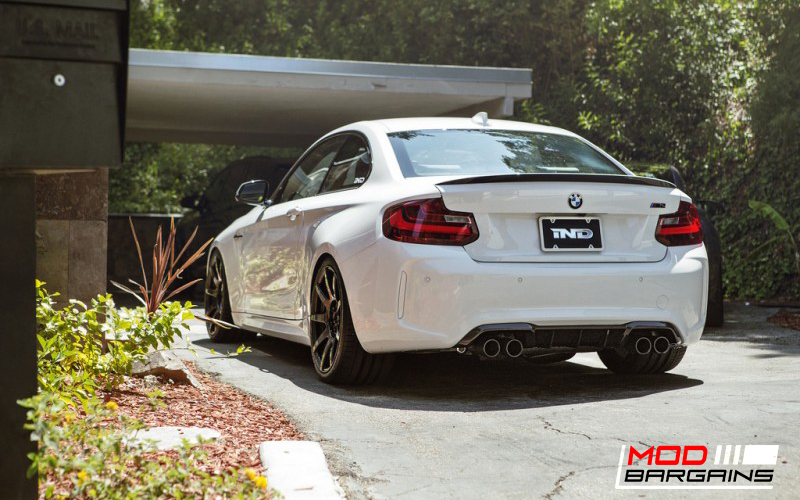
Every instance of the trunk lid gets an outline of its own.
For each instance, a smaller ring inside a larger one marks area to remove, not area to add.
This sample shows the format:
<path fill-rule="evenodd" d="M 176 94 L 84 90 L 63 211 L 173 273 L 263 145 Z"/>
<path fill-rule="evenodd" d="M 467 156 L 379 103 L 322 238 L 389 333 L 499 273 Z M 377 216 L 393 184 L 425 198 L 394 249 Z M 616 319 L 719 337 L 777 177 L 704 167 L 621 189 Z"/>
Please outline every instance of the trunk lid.
<path fill-rule="evenodd" d="M 437 183 L 447 209 L 474 213 L 480 237 L 464 248 L 474 260 L 482 262 L 655 262 L 665 258 L 667 248 L 654 238 L 659 215 L 675 212 L 684 194 L 669 183 L 655 179 L 617 175 L 566 174 L 525 174 L 464 178 Z M 585 226 L 600 231 L 601 249 L 582 249 L 568 248 L 570 244 L 585 245 L 574 238 L 580 238 Z M 577 209 L 570 205 L 571 195 L 580 195 L 581 202 Z M 542 233 L 553 232 L 544 243 Z M 555 243 L 557 248 L 544 248 Z"/>

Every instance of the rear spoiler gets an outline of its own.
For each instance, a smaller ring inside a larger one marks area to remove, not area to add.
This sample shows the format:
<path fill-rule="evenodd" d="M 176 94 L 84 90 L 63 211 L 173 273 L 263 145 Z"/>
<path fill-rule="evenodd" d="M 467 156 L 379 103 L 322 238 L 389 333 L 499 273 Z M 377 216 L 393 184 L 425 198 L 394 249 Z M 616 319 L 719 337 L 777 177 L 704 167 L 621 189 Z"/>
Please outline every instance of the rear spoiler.
<path fill-rule="evenodd" d="M 516 182 L 579 182 L 624 184 L 645 185 L 658 187 L 675 188 L 676 186 L 669 182 L 654 178 L 629 175 L 599 174 L 554 174 L 528 173 L 526 174 L 514 174 L 492 175 L 462 178 L 443 182 L 436 184 L 441 186 L 450 185 L 495 183 Z"/>

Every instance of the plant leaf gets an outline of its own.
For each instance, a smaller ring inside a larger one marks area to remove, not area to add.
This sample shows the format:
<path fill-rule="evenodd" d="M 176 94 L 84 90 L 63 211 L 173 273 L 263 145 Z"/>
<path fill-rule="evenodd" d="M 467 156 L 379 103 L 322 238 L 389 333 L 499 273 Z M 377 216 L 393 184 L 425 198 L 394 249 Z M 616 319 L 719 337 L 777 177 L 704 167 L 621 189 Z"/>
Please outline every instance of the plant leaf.
<path fill-rule="evenodd" d="M 143 279 L 146 289 L 147 281 L 141 249 L 132 219 L 129 215 L 129 222 L 134 240 L 139 260 L 141 268 L 143 275 Z"/>
<path fill-rule="evenodd" d="M 203 278 L 198 278 L 180 287 L 174 291 L 168 296 L 167 296 L 166 300 L 168 300 L 177 294 L 195 284 L 203 280 L 201 279 Z"/>
<path fill-rule="evenodd" d="M 191 243 L 194 239 L 197 233 L 198 229 L 199 226 L 195 226 L 195 228 L 190 237 L 185 244 L 175 259 L 178 263 L 185 252 L 189 247 Z"/>
<path fill-rule="evenodd" d="M 764 202 L 753 200 L 749 200 L 749 207 L 760 212 L 766 217 L 772 220 L 777 229 L 784 231 L 790 231 L 790 226 L 786 220 L 770 205 Z"/>
<path fill-rule="evenodd" d="M 209 317 L 203 314 L 196 314 L 195 316 L 197 319 L 211 323 L 226 329 L 233 329 L 238 328 L 236 325 L 220 320 Z"/>
<path fill-rule="evenodd" d="M 748 254 L 745 258 L 747 260 L 751 260 L 758 253 L 764 248 L 777 241 L 788 237 L 785 233 L 772 238 L 761 244 Z"/>
<path fill-rule="evenodd" d="M 129 288 L 116 282 L 112 280 L 110 280 L 111 283 L 116 286 L 122 290 L 127 292 L 134 296 L 135 297 L 146 307 L 147 307 L 147 302 L 138 294 Z"/>

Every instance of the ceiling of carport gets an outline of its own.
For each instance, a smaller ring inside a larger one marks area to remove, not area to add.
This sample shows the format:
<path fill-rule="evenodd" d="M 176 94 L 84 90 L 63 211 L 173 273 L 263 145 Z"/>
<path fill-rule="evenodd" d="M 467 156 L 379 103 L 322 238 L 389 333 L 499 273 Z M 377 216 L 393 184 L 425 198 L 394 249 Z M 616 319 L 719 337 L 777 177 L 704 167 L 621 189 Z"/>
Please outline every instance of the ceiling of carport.
<path fill-rule="evenodd" d="M 512 115 L 514 101 L 531 97 L 531 70 L 524 69 L 419 65 L 306 59 L 130 49 L 127 118 L 127 141 L 132 142 L 176 142 L 219 143 L 276 146 L 305 146 L 327 131 L 351 122 L 370 119 L 417 116 L 470 116 L 479 111 L 486 111 L 495 118 Z"/>

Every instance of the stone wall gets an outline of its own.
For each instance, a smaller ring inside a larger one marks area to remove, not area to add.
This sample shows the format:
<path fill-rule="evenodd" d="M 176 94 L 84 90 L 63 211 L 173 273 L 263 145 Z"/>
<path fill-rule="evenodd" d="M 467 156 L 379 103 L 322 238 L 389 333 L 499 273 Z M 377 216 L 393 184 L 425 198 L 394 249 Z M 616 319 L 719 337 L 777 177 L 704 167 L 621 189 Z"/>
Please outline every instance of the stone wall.
<path fill-rule="evenodd" d="M 36 179 L 37 278 L 47 283 L 47 291 L 61 293 L 61 303 L 71 298 L 86 301 L 106 290 L 107 223 L 108 201 L 108 169 L 99 169 L 92 171 L 77 173 L 38 175 Z"/>

